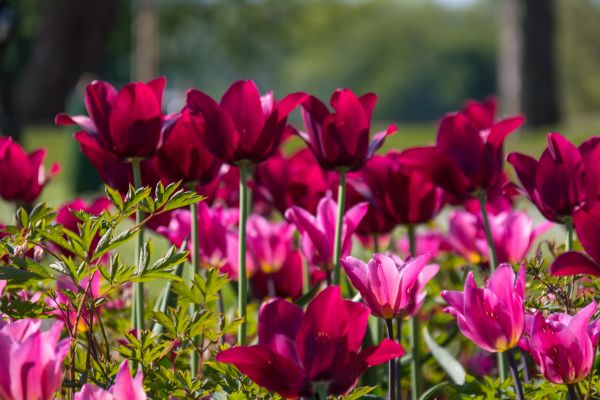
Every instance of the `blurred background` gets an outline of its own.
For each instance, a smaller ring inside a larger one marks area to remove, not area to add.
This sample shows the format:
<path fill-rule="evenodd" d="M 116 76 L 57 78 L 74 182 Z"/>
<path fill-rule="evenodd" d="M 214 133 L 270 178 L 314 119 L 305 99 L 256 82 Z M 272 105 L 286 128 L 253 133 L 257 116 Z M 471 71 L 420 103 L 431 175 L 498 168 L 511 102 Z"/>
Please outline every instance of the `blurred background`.
<path fill-rule="evenodd" d="M 46 190 L 44 198 L 64 199 L 87 188 L 74 173 L 78 170 L 77 147 L 71 136 L 73 130 L 52 127 L 53 118 L 58 112 L 83 113 L 83 88 L 92 79 L 105 79 L 118 86 L 130 80 L 148 80 L 160 74 L 168 76 L 168 90 L 165 101 L 168 112 L 180 110 L 186 88 L 194 86 L 218 98 L 234 79 L 254 79 L 262 90 L 273 89 L 276 95 L 303 89 L 326 99 L 336 87 L 348 87 L 360 93 L 372 91 L 380 95 L 374 116 L 379 124 L 396 122 L 400 132 L 388 142 L 388 147 L 402 147 L 430 142 L 435 135 L 436 121 L 446 112 L 460 108 L 467 98 L 480 99 L 497 94 L 503 114 L 521 112 L 527 116 L 528 126 L 508 143 L 509 149 L 519 148 L 537 156 L 545 143 L 543 133 L 556 129 L 576 141 L 600 131 L 600 0 L 160 0 L 0 0 L 0 132 L 18 138 L 29 148 L 45 146 L 49 149 L 48 162 L 59 161 L 64 165 L 60 180 Z"/>

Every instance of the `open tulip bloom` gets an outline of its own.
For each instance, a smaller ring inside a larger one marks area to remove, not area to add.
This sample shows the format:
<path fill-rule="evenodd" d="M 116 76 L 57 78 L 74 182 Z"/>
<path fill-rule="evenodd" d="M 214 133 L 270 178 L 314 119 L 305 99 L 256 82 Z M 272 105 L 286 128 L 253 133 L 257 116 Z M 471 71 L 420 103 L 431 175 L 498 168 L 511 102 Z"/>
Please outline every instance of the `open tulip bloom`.
<path fill-rule="evenodd" d="M 361 344 L 366 331 L 369 312 L 367 307 L 362 304 L 342 299 L 339 287 L 332 286 L 327 288 L 314 298 L 305 312 L 299 306 L 281 299 L 275 299 L 263 304 L 259 313 L 258 326 L 258 344 L 253 346 L 240 346 L 220 352 L 217 356 L 217 361 L 231 363 L 258 384 L 287 398 L 294 398 L 313 395 L 317 390 L 317 385 L 325 385 L 328 395 L 342 395 L 349 391 L 355 384 L 358 378 L 368 367 L 380 364 L 403 355 L 404 351 L 398 343 L 386 339 L 379 345 L 360 350 Z"/>

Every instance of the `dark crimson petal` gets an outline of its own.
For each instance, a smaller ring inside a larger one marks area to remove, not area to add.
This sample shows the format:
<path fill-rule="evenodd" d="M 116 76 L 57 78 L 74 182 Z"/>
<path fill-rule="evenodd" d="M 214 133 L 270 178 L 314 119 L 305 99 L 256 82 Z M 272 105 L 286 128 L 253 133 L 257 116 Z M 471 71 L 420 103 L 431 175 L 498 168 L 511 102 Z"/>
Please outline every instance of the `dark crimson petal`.
<path fill-rule="evenodd" d="M 582 253 L 571 251 L 562 254 L 554 260 L 550 266 L 550 274 L 554 276 L 570 276 L 583 274 L 584 275 L 589 275 L 600 276 L 600 265 Z"/>
<path fill-rule="evenodd" d="M 307 93 L 301 92 L 295 92 L 287 95 L 276 104 L 277 116 L 279 121 L 286 119 L 289 114 L 298 106 L 305 101 L 308 97 Z"/>
<path fill-rule="evenodd" d="M 114 87 L 107 82 L 103 81 L 93 81 L 86 87 L 85 94 L 85 102 L 86 108 L 90 117 L 94 122 L 101 137 L 100 141 L 102 145 L 110 147 L 109 128 L 109 122 L 110 114 L 114 100 L 117 95 L 117 92 Z"/>
<path fill-rule="evenodd" d="M 220 104 L 223 109 L 227 111 L 239 134 L 239 140 L 242 148 L 249 151 L 258 140 L 265 123 L 265 116 L 263 112 L 259 90 L 253 81 L 247 80 L 245 81 L 237 81 L 226 91 L 221 100 Z"/>
<path fill-rule="evenodd" d="M 285 397 L 293 397 L 308 396 L 312 395 L 312 389 L 304 374 L 303 370 L 297 365 L 291 361 L 272 351 L 265 346 L 259 345 L 255 346 L 247 346 L 237 347 L 220 352 L 216 357 L 216 361 L 235 365 L 239 370 L 259 385 L 269 390 L 280 394 Z"/>
<path fill-rule="evenodd" d="M 372 113 L 377 101 L 378 97 L 375 93 L 367 93 L 359 97 L 359 100 L 362 105 L 369 120 L 370 121 L 372 117 Z"/>
<path fill-rule="evenodd" d="M 507 136 L 516 131 L 525 121 L 524 117 L 520 116 L 502 119 L 493 125 L 489 134 L 487 141 L 491 144 L 496 148 L 501 147 L 503 143 Z"/>
<path fill-rule="evenodd" d="M 282 299 L 274 299 L 265 303 L 261 306 L 258 318 L 258 328 L 259 344 L 268 347 L 273 351 L 295 362 L 298 362 L 296 347 L 296 337 L 304 316 L 304 312 L 301 307 Z"/>
<path fill-rule="evenodd" d="M 508 155 L 507 160 L 513 167 L 523 187 L 532 198 L 535 191 L 535 185 L 536 173 L 539 162 L 532 157 L 527 155 L 515 152 Z"/>
<path fill-rule="evenodd" d="M 600 263 L 600 201 L 599 201 L 589 203 L 575 212 L 573 216 L 573 223 L 579 239 L 586 252 L 598 263 Z"/>

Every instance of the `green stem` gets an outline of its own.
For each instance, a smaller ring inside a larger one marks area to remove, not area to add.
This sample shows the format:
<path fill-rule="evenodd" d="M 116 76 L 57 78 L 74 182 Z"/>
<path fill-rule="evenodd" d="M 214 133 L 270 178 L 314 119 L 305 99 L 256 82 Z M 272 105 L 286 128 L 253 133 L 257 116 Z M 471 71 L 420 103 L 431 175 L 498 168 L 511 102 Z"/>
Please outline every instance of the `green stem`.
<path fill-rule="evenodd" d="M 192 264 L 189 273 L 189 279 L 192 286 L 195 278 L 195 273 L 200 269 L 199 246 L 199 235 L 198 212 L 198 203 L 194 203 L 190 205 L 191 213 L 191 229 L 192 251 Z M 196 377 L 198 372 L 199 358 L 198 351 L 192 350 L 190 361 L 190 370 L 192 377 Z M 196 313 L 196 305 L 192 303 L 189 307 L 191 318 L 193 319 Z M 197 343 L 199 338 L 195 337 L 193 340 Z"/>
<path fill-rule="evenodd" d="M 379 253 L 380 251 L 379 241 L 379 237 L 378 234 L 373 234 L 373 253 Z"/>
<path fill-rule="evenodd" d="M 305 294 L 310 290 L 310 276 L 309 265 L 307 261 L 303 256 L 302 259 L 302 267 L 303 275 L 302 273 L 303 284 L 303 288 L 302 293 Z"/>
<path fill-rule="evenodd" d="M 573 250 L 573 221 L 571 217 L 568 217 L 565 222 L 566 237 L 565 242 L 565 247 L 567 252 Z M 575 292 L 575 276 L 571 276 L 570 279 L 566 277 L 567 283 L 567 293 L 568 303 L 567 307 L 569 307 L 574 299 L 573 298 Z"/>
<path fill-rule="evenodd" d="M 410 320 L 410 344 L 412 353 L 411 368 L 411 400 L 419 400 L 422 390 L 422 363 L 420 351 L 420 324 L 418 316 L 414 315 Z M 415 226 L 410 223 L 407 227 L 407 231 L 410 255 L 412 257 L 416 257 L 416 249 L 417 245 L 416 240 L 416 233 Z M 398 319 L 398 326 L 400 326 L 400 319 Z"/>
<path fill-rule="evenodd" d="M 479 191 L 478 197 L 487 241 L 490 255 L 489 259 L 490 267 L 490 272 L 493 273 L 496 269 L 498 262 L 497 255 L 493 238 L 486 206 L 486 196 L 484 191 Z M 497 353 L 497 361 L 499 373 L 499 377 L 502 383 L 506 380 L 506 370 L 505 361 L 502 353 Z"/>
<path fill-rule="evenodd" d="M 337 214 L 335 235 L 334 250 L 334 268 L 333 285 L 339 285 L 341 280 L 341 273 L 340 262 L 342 247 L 342 232 L 344 211 L 346 192 L 346 170 L 339 170 L 339 176 L 338 197 L 337 202 L 338 210 Z"/>
<path fill-rule="evenodd" d="M 518 368 L 514 356 L 514 349 L 510 349 L 506 351 L 506 356 L 508 360 L 515 387 L 515 390 L 518 400 L 524 400 L 523 388 L 519 377 Z"/>
<path fill-rule="evenodd" d="M 246 222 L 248 214 L 248 191 L 247 182 L 248 164 L 244 162 L 239 164 L 240 176 L 239 222 L 239 233 L 238 242 L 239 240 L 238 265 L 239 269 L 238 274 L 238 312 L 242 322 L 239 327 L 238 332 L 238 344 L 242 345 L 246 344 L 247 321 L 247 292 L 248 286 L 246 268 Z"/>
<path fill-rule="evenodd" d="M 570 400 L 579 400 L 575 387 L 573 384 L 568 384 L 565 386 L 567 386 L 569 397 Z"/>
<path fill-rule="evenodd" d="M 141 338 L 141 330 L 144 329 L 144 284 L 137 282 L 133 284 L 133 295 L 131 319 L 132 325 L 132 329 L 136 330 L 138 339 Z M 138 269 L 138 274 L 143 268 L 141 261 L 141 256 L 144 244 L 144 228 L 142 225 L 137 236 L 136 246 L 135 263 Z M 131 162 L 132 166 L 133 178 L 135 188 L 138 189 L 142 187 L 141 170 L 141 159 L 133 159 Z M 138 208 L 136 211 L 136 225 L 140 225 L 144 218 L 143 212 Z"/>
<path fill-rule="evenodd" d="M 399 374 L 399 370 L 397 375 L 396 370 L 396 361 L 397 360 L 393 359 L 388 362 L 388 372 L 389 400 L 396 400 L 396 387 L 400 379 Z M 393 328 L 393 319 L 385 319 L 387 330 L 388 337 L 391 341 L 394 339 Z M 399 390 L 398 394 L 398 398 L 402 397 Z"/>

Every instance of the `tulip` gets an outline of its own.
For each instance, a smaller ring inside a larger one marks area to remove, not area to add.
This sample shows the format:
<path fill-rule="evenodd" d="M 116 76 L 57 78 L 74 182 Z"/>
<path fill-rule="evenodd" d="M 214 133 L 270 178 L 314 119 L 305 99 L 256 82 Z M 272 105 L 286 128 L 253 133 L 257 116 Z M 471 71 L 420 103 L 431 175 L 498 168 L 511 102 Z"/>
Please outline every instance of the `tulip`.
<path fill-rule="evenodd" d="M 181 181 L 185 184 L 206 184 L 215 179 L 219 172 L 222 164 L 220 160 L 212 155 L 206 148 L 201 139 L 201 134 L 195 131 L 206 127 L 202 124 L 191 124 L 188 108 L 184 108 L 181 112 L 171 117 L 173 121 L 169 123 L 167 130 L 168 136 L 157 152 L 158 164 L 162 173 L 167 180 L 171 182 Z"/>
<path fill-rule="evenodd" d="M 360 260 L 353 257 L 345 257 L 341 262 L 352 284 L 360 293 L 373 314 L 379 318 L 388 319 L 399 317 L 414 316 L 420 308 L 425 298 L 424 288 L 428 281 L 432 279 L 439 270 L 439 265 L 426 265 L 431 255 L 427 254 L 413 258 L 405 262 L 399 259 L 390 257 L 386 255 L 377 253 L 367 264 Z"/>
<path fill-rule="evenodd" d="M 396 127 L 391 125 L 383 132 L 376 134 L 369 145 L 371 115 L 377 99 L 377 95 L 370 93 L 357 97 L 350 89 L 338 89 L 331 96 L 330 103 L 335 112 L 330 112 L 325 104 L 313 96 L 309 96 L 302 104 L 302 111 L 306 132 L 298 132 L 299 136 L 305 141 L 322 167 L 327 170 L 339 170 L 354 171 L 361 168 L 383 144 L 386 137 L 396 132 Z"/>
<path fill-rule="evenodd" d="M 600 276 L 600 249 L 597 244 L 600 243 L 600 201 L 588 203 L 575 211 L 573 215 L 573 220 L 576 232 L 580 242 L 587 254 L 574 251 L 568 251 L 562 254 L 554 260 L 550 267 L 550 273 L 555 276 L 570 276 L 584 274 Z"/>
<path fill-rule="evenodd" d="M 253 188 L 257 196 L 273 206 L 283 214 L 290 206 L 297 206 L 305 209 L 311 213 L 315 212 L 320 199 L 324 197 L 329 188 L 327 178 L 309 149 L 303 149 L 288 157 L 278 153 L 263 163 L 257 165 L 255 173 L 255 184 Z"/>
<path fill-rule="evenodd" d="M 288 220 L 295 224 L 302 236 L 301 241 L 301 249 L 305 257 L 309 262 L 327 272 L 329 278 L 335 262 L 334 257 L 334 239 L 337 204 L 331 197 L 325 197 L 319 202 L 315 217 L 307 211 L 295 206 L 287 210 L 285 215 Z M 354 206 L 347 211 L 343 219 L 343 236 L 341 250 L 341 257 L 349 256 L 352 246 L 352 236 L 361 220 L 367 212 L 368 203 L 363 202 Z"/>
<path fill-rule="evenodd" d="M 248 250 L 256 265 L 264 272 L 268 274 L 274 273 L 281 269 L 289 253 L 294 248 L 294 226 L 285 222 L 273 223 L 258 215 L 253 215 L 248 219 L 247 238 Z"/>
<path fill-rule="evenodd" d="M 422 169 L 429 174 L 434 182 L 459 200 L 464 200 L 476 196 L 481 192 L 487 192 L 503 183 L 503 143 L 506 137 L 517 129 L 524 121 L 523 117 L 517 116 L 496 121 L 494 117 L 497 107 L 494 99 L 481 103 L 470 101 L 462 111 L 448 114 L 441 121 L 438 131 L 436 145 L 428 147 L 415 148 L 405 152 L 402 162 L 408 165 Z"/>
<path fill-rule="evenodd" d="M 420 170 L 404 164 L 405 153 L 390 153 L 385 156 L 375 156 L 366 164 L 361 173 L 366 185 L 366 191 L 369 197 L 397 224 L 418 224 L 428 222 L 438 214 L 443 205 L 443 191 L 437 186 Z M 398 197 L 397 192 L 405 194 Z"/>
<path fill-rule="evenodd" d="M 278 148 L 285 130 L 288 115 L 306 98 L 306 94 L 300 92 L 285 96 L 281 101 L 277 101 L 271 92 L 261 96 L 257 87 L 253 81 L 248 80 L 235 82 L 224 94 L 219 104 L 203 92 L 193 89 L 189 90 L 187 94 L 187 105 L 190 111 L 190 116 L 192 124 L 209 151 L 224 162 L 230 164 L 236 164 L 242 161 L 257 163 L 264 161 L 274 154 Z"/>
<path fill-rule="evenodd" d="M 46 155 L 46 149 L 40 149 L 28 154 L 26 153 L 23 148 L 10 137 L 0 137 L 0 173 L 3 177 L 0 181 L 0 195 L 4 200 L 25 203 L 32 203 L 40 194 L 44 187 L 59 170 L 58 164 L 54 164 L 51 168 L 50 173 L 46 173 L 43 165 L 43 161 Z"/>
<path fill-rule="evenodd" d="M 600 166 L 597 161 L 600 156 L 600 141 L 593 138 L 585 142 L 578 148 L 558 133 L 549 133 L 547 140 L 547 145 L 538 162 L 532 157 L 519 153 L 510 153 L 507 161 L 512 164 L 523 187 L 522 192 L 532 201 L 542 214 L 548 220 L 560 223 L 567 223 L 575 209 L 587 201 L 599 199 L 600 195 Z"/>
<path fill-rule="evenodd" d="M 450 305 L 445 310 L 458 320 L 458 325 L 462 333 L 479 347 L 490 352 L 503 352 L 516 346 L 523 332 L 524 326 L 524 300 L 526 275 L 524 265 L 522 265 L 516 277 L 511 266 L 507 264 L 501 264 L 491 276 L 486 284 L 485 288 L 478 288 L 475 282 L 473 273 L 469 272 L 465 285 L 464 292 L 443 290 L 440 295 Z"/>
<path fill-rule="evenodd" d="M 116 376 L 114 384 L 108 390 L 104 390 L 92 384 L 85 384 L 79 392 L 75 394 L 75 400 L 118 400 L 122 399 L 135 400 L 146 400 L 147 397 L 143 387 L 143 375 L 141 369 L 137 372 L 136 376 L 132 379 L 130 374 L 128 361 L 127 360 L 122 363 Z"/>
<path fill-rule="evenodd" d="M 400 345 L 390 340 L 385 340 L 379 345 L 360 351 L 360 347 L 367 328 L 368 309 L 361 304 L 342 299 L 339 287 L 332 286 L 324 290 L 313 299 L 305 312 L 299 306 L 281 299 L 274 299 L 262 305 L 258 317 L 258 344 L 253 346 L 240 346 L 220 352 L 216 358 L 217 362 L 232 363 L 243 373 L 259 385 L 286 398 L 295 398 L 303 396 L 312 396 L 317 390 L 317 386 L 324 385 L 329 395 L 342 395 L 349 391 L 368 367 L 377 365 L 400 356 L 405 352 Z"/>
<path fill-rule="evenodd" d="M 95 142 L 98 146 L 118 160 L 137 159 L 145 159 L 153 155 L 160 146 L 163 140 L 162 127 L 163 122 L 162 107 L 162 97 L 166 81 L 163 76 L 147 83 L 139 82 L 132 82 L 127 84 L 118 92 L 109 83 L 102 81 L 94 81 L 87 86 L 85 96 L 86 108 L 90 117 L 82 116 L 70 116 L 64 113 L 57 115 L 55 122 L 59 125 L 77 124 L 82 130 L 77 133 L 75 137 L 82 145 L 91 141 Z"/>
<path fill-rule="evenodd" d="M 595 348 L 597 343 L 600 324 L 598 320 L 589 322 L 597 307 L 596 303 L 592 302 L 582 309 L 574 316 L 562 313 L 552 314 L 545 318 L 539 311 L 532 315 L 527 315 L 525 332 L 520 344 L 522 348 L 530 353 L 536 364 L 540 366 L 542 373 L 547 380 L 556 384 L 565 384 L 569 385 L 584 380 L 591 372 L 594 362 Z"/>
<path fill-rule="evenodd" d="M 54 398 L 59 386 L 61 378 L 62 364 L 69 350 L 71 339 L 59 340 L 63 324 L 59 322 L 53 323 L 49 330 L 44 332 L 40 331 L 41 320 L 24 319 L 13 322 L 7 322 L 0 320 L 0 388 L 0 398 L 4 400 L 49 400 Z"/>
<path fill-rule="evenodd" d="M 489 220 L 497 256 L 500 263 L 515 263 L 522 260 L 529 252 L 536 239 L 549 229 L 553 225 L 549 223 L 544 223 L 534 228 L 532 218 L 523 211 L 505 211 L 496 215 L 490 214 Z M 448 241 L 457 253 L 470 262 L 476 265 L 490 259 L 482 220 L 479 216 L 463 211 L 455 211 L 450 215 Z"/>
<path fill-rule="evenodd" d="M 296 250 L 290 250 L 287 254 L 279 270 L 271 273 L 265 273 L 261 268 L 257 268 L 252 278 L 253 295 L 259 299 L 267 297 L 278 297 L 296 299 L 302 295 L 303 285 L 303 265 L 301 253 Z"/>
<path fill-rule="evenodd" d="M 7 285 L 7 281 L 5 280 L 0 280 L 0 297 L 4 296 L 3 295 L 4 289 L 5 289 Z"/>

